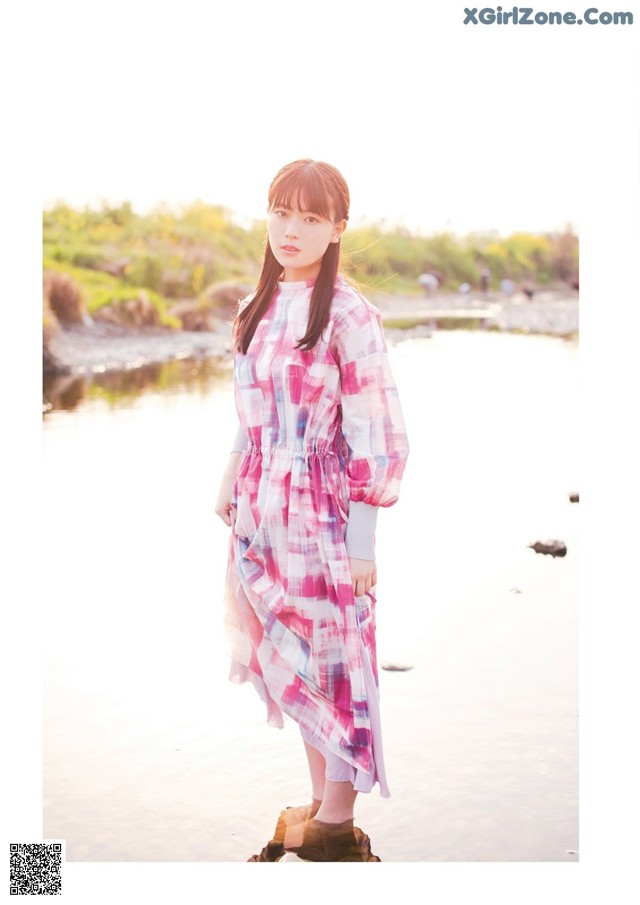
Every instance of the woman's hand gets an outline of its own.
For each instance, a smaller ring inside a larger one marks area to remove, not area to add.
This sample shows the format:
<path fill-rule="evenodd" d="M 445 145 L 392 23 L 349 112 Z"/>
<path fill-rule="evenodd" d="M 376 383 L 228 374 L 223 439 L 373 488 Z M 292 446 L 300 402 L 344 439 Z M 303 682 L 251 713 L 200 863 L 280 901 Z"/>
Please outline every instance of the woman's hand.
<path fill-rule="evenodd" d="M 375 560 L 367 560 L 355 558 L 349 558 L 349 566 L 352 579 L 354 596 L 361 596 L 370 590 L 377 583 L 377 576 Z"/>
<path fill-rule="evenodd" d="M 236 509 L 231 504 L 232 495 L 240 452 L 232 452 L 229 458 L 229 462 L 224 473 L 215 507 L 215 512 L 224 522 L 228 526 L 232 526 L 235 520 L 236 514 Z"/>

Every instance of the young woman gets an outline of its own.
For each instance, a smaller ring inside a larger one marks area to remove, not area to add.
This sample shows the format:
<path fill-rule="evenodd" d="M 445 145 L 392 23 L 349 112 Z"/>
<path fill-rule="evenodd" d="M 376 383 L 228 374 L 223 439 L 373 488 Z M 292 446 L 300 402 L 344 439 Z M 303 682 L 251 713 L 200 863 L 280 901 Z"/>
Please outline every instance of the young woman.
<path fill-rule="evenodd" d="M 216 512 L 231 529 L 225 593 L 225 621 L 231 656 L 231 681 L 251 681 L 266 705 L 269 724 L 282 728 L 284 713 L 299 725 L 311 775 L 312 805 L 282 812 L 279 833 L 299 822 L 298 844 L 287 846 L 312 860 L 340 860 L 353 842 L 354 805 L 358 792 L 370 792 L 377 782 L 383 797 L 389 797 L 382 752 L 375 629 L 375 531 L 378 509 L 395 504 L 409 449 L 401 405 L 389 363 L 379 311 L 339 274 L 340 241 L 349 217 L 349 191 L 341 174 L 327 163 L 300 159 L 280 169 L 269 189 L 268 234 L 262 271 L 256 290 L 240 302 L 234 322 L 234 393 L 240 425 L 216 504 Z"/>

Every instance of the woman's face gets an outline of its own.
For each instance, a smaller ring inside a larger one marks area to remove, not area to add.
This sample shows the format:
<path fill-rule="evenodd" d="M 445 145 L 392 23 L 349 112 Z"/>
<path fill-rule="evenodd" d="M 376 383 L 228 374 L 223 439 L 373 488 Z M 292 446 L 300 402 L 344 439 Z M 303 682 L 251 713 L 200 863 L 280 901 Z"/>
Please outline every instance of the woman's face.
<path fill-rule="evenodd" d="M 346 219 L 336 223 L 315 213 L 276 205 L 268 211 L 268 239 L 272 253 L 284 270 L 284 281 L 299 281 L 311 279 L 319 273 L 322 258 L 330 243 L 338 241 L 346 226 Z"/>

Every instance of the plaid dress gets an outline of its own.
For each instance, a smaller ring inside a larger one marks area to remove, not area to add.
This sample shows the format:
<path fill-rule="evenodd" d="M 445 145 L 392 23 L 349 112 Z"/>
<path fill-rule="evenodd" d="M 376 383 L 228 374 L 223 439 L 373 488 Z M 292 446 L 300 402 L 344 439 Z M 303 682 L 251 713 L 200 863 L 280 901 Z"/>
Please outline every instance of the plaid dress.
<path fill-rule="evenodd" d="M 375 628 L 376 589 L 355 597 L 344 539 L 352 500 L 388 508 L 396 502 L 409 449 L 404 420 L 390 366 L 379 311 L 339 276 L 327 327 L 312 351 L 295 350 L 295 343 L 306 331 L 313 281 L 280 283 L 269 308 L 256 330 L 246 355 L 234 352 L 234 390 L 237 413 L 249 441 L 240 455 L 231 501 L 237 511 L 230 535 L 225 591 L 225 628 L 231 662 L 230 679 L 235 682 L 251 681 L 266 705 L 268 723 L 282 728 L 284 713 L 298 723 L 302 735 L 334 760 L 384 786 L 379 734 L 378 687 Z"/>

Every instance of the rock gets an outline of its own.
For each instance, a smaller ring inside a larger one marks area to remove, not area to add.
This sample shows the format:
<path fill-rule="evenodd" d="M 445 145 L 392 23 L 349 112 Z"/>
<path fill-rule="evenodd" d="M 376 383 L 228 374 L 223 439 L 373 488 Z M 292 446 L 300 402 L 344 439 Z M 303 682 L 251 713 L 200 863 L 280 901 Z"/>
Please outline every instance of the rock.
<path fill-rule="evenodd" d="M 203 306 L 201 302 L 193 299 L 183 299 L 172 305 L 168 312 L 177 317 L 181 322 L 183 330 L 198 332 L 205 331 L 215 331 L 218 325 L 218 319 L 213 312 L 211 308 Z"/>
<path fill-rule="evenodd" d="M 162 294 L 170 298 L 174 298 L 189 291 L 191 284 L 191 271 L 184 267 L 183 269 L 171 271 L 166 270 L 162 272 Z"/>
<path fill-rule="evenodd" d="M 536 553 L 540 553 L 553 556 L 554 557 L 563 557 L 566 555 L 567 551 L 566 545 L 560 540 L 549 540 L 545 542 L 535 541 L 537 542 L 527 545 L 532 549 L 534 549 Z"/>
<path fill-rule="evenodd" d="M 49 291 L 52 283 L 48 284 L 45 278 L 43 298 L 43 329 L 42 336 L 43 370 L 43 376 L 60 376 L 69 374 L 71 369 L 66 366 L 51 349 L 51 345 L 60 331 L 60 324 L 56 315 L 52 310 L 50 306 Z"/>
<path fill-rule="evenodd" d="M 116 299 L 96 310 L 93 316 L 95 321 L 138 327 L 159 326 L 160 322 L 157 308 L 150 300 L 144 289 L 132 290 L 132 297 L 128 299 Z"/>
<path fill-rule="evenodd" d="M 72 278 L 66 274 L 51 270 L 45 270 L 43 276 L 43 292 L 45 308 L 51 311 L 60 325 L 64 326 L 83 323 L 86 312 L 80 288 Z"/>
<path fill-rule="evenodd" d="M 574 503 L 578 503 L 579 501 L 579 493 L 576 491 L 569 494 L 569 498 L 570 502 Z"/>
<path fill-rule="evenodd" d="M 390 671 L 408 671 L 414 668 L 413 665 L 400 663 L 391 661 L 381 661 L 380 666 L 383 670 Z"/>
<path fill-rule="evenodd" d="M 215 309 L 219 315 L 233 314 L 239 300 L 245 296 L 252 290 L 251 286 L 233 281 L 226 281 L 212 284 L 205 289 L 203 293 L 203 298 L 205 302 Z"/>
<path fill-rule="evenodd" d="M 47 344 L 43 344 L 43 376 L 61 376 L 71 374 L 71 368 L 59 360 L 50 349 Z"/>

